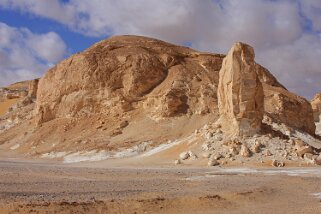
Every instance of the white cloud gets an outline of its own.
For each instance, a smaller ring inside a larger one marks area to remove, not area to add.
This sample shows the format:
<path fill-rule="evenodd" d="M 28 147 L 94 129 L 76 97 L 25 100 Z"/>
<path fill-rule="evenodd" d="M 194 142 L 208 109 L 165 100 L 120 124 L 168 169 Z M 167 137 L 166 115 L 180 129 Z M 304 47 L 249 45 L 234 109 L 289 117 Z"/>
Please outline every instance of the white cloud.
<path fill-rule="evenodd" d="M 193 0 L 71 0 L 64 2 L 57 0 L 0 0 L 0 7 L 18 10 L 57 21 L 67 26 L 74 31 L 90 36 L 100 36 L 114 34 L 136 34 L 150 36 L 176 43 L 192 42 L 194 48 L 207 51 L 226 53 L 235 41 L 241 41 L 249 43 L 255 48 L 258 62 L 260 62 L 279 78 L 281 82 L 291 90 L 308 98 L 321 89 L 319 85 L 321 73 L 320 47 L 321 43 L 318 33 L 321 29 L 321 0 L 315 0 L 241 0 L 203 0 L 199 1 Z M 306 20 L 311 21 L 312 31 L 307 32 L 305 28 Z M 45 51 L 36 53 L 48 59 Z M 43 46 L 39 45 L 38 49 Z"/>
<path fill-rule="evenodd" d="M 14 28 L 0 22 L 0 71 L 1 75 L 0 82 L 0 86 L 4 86 L 10 83 L 38 77 L 42 75 L 44 71 L 49 68 L 48 64 L 55 63 L 63 58 L 66 54 L 66 46 L 60 37 L 60 36 L 53 32 L 42 34 L 33 34 L 30 30 L 23 28 Z"/>

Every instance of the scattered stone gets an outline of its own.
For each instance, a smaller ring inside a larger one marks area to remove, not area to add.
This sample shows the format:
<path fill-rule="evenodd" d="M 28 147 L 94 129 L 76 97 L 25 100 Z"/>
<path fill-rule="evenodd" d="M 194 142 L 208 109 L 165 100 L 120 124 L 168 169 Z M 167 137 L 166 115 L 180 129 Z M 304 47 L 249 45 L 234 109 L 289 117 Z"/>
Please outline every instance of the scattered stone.
<path fill-rule="evenodd" d="M 241 147 L 240 154 L 241 156 L 246 157 L 251 157 L 251 152 L 245 144 L 244 143 Z"/>
<path fill-rule="evenodd" d="M 310 146 L 302 146 L 304 147 L 299 147 L 301 148 L 297 149 L 297 154 L 299 157 L 303 157 L 305 155 L 303 154 L 309 153 L 313 153 L 313 148 Z"/>
<path fill-rule="evenodd" d="M 299 139 L 295 139 L 294 142 L 295 144 L 298 148 L 303 147 L 306 145 L 303 141 Z"/>
<path fill-rule="evenodd" d="M 209 158 L 213 159 L 218 160 L 224 157 L 220 154 L 213 155 L 215 154 L 211 155 L 211 157 Z"/>
<path fill-rule="evenodd" d="M 119 126 L 120 129 L 122 129 L 128 126 L 129 124 L 130 123 L 126 120 L 127 121 L 122 121 Z"/>
<path fill-rule="evenodd" d="M 215 166 L 219 165 L 219 162 L 215 159 L 210 159 L 208 162 L 208 166 Z"/>
<path fill-rule="evenodd" d="M 204 143 L 202 146 L 202 150 L 204 151 L 208 151 L 210 148 L 210 144 L 208 143 Z"/>
<path fill-rule="evenodd" d="M 253 147 L 252 150 L 253 153 L 259 153 L 261 150 L 262 144 L 260 142 L 256 142 Z"/>
<path fill-rule="evenodd" d="M 321 165 L 321 154 L 316 158 L 315 159 L 315 164 L 320 165 Z"/>
<path fill-rule="evenodd" d="M 274 159 L 273 161 L 272 159 L 272 166 L 277 167 L 284 167 L 285 165 L 285 163 L 281 161 L 278 161 Z"/>
<path fill-rule="evenodd" d="M 185 160 L 189 158 L 190 156 L 189 152 L 182 152 L 179 156 L 180 160 Z"/>
<path fill-rule="evenodd" d="M 214 139 L 216 141 L 222 141 L 224 139 L 220 136 L 215 136 Z"/>
<path fill-rule="evenodd" d="M 203 158 L 209 158 L 211 155 L 212 154 L 208 152 L 204 152 L 202 155 Z"/>
<path fill-rule="evenodd" d="M 178 159 L 174 161 L 174 164 L 177 165 L 181 164 L 181 161 L 182 160 Z"/>
<path fill-rule="evenodd" d="M 238 155 L 239 154 L 239 150 L 237 148 L 233 147 L 229 149 L 230 154 L 233 156 Z"/>
<path fill-rule="evenodd" d="M 188 151 L 189 156 L 192 160 L 196 160 L 198 158 L 196 154 L 195 155 L 192 151 Z"/>
<path fill-rule="evenodd" d="M 116 129 L 111 133 L 111 137 L 116 137 L 114 136 L 121 135 L 122 134 L 122 130 L 118 129 Z"/>

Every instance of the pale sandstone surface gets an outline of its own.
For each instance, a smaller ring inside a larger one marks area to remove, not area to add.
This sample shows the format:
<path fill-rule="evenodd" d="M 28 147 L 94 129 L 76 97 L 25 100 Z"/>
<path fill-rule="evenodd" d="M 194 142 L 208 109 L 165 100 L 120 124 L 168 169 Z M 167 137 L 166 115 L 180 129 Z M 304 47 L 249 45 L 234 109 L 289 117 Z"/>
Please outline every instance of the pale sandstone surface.
<path fill-rule="evenodd" d="M 313 114 L 315 122 L 320 122 L 321 110 L 321 93 L 317 93 L 312 100 L 311 103 L 313 111 Z"/>
<path fill-rule="evenodd" d="M 222 126 L 223 133 L 230 136 L 252 136 L 260 132 L 262 122 L 264 113 L 264 97 L 262 84 L 260 80 L 259 80 L 256 64 L 254 60 L 254 51 L 252 47 L 242 43 L 235 43 L 223 61 L 222 67 L 219 74 L 218 97 L 218 102 L 220 117 L 219 122 Z"/>

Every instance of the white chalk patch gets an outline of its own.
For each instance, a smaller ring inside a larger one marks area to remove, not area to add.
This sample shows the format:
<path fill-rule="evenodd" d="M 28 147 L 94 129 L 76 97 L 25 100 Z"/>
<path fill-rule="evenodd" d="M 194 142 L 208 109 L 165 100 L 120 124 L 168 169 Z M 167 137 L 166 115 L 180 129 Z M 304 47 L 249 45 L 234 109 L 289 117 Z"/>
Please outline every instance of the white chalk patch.
<path fill-rule="evenodd" d="M 55 159 L 53 158 L 61 158 L 67 155 L 69 153 L 65 152 L 51 152 L 43 154 L 42 153 L 41 158 Z"/>
<path fill-rule="evenodd" d="M 91 150 L 93 151 L 82 152 L 78 152 L 69 154 L 64 157 L 64 163 L 74 163 L 88 161 L 92 162 L 93 161 L 100 161 L 105 160 L 111 157 L 111 155 L 107 152 L 103 150 L 99 152 L 95 151 L 97 150 Z"/>
<path fill-rule="evenodd" d="M 321 193 L 313 193 L 312 195 L 317 198 L 320 199 L 321 199 Z"/>
<path fill-rule="evenodd" d="M 144 142 L 142 143 L 134 146 L 130 148 L 126 149 L 125 150 L 114 153 L 112 157 L 117 158 L 121 158 L 130 157 L 138 155 L 143 152 L 145 152 L 148 146 L 151 146 L 149 145 L 153 143 L 151 142 Z"/>
<path fill-rule="evenodd" d="M 10 148 L 11 150 L 15 150 L 19 148 L 20 146 L 20 144 L 16 144 L 11 147 Z"/>
<path fill-rule="evenodd" d="M 168 149 L 172 147 L 180 144 L 187 141 L 188 143 L 192 142 L 196 138 L 194 134 L 193 134 L 189 136 L 180 140 L 176 140 L 173 142 L 168 143 L 166 144 L 162 144 L 156 147 L 141 155 L 141 157 L 147 157 L 158 153 Z"/>

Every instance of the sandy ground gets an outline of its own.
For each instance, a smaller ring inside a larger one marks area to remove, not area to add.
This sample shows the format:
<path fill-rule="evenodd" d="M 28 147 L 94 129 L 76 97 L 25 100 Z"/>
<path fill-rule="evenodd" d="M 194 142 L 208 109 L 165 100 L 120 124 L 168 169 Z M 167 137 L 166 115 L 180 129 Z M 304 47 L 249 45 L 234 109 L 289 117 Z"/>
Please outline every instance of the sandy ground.
<path fill-rule="evenodd" d="M 8 110 L 8 109 L 16 103 L 18 103 L 16 102 L 20 99 L 10 99 L 3 102 L 0 102 L 0 116 L 4 115 Z"/>
<path fill-rule="evenodd" d="M 321 192 L 321 168 L 286 168 L 278 169 L 272 168 L 256 169 L 208 167 L 203 168 L 179 167 L 132 167 L 128 166 L 116 167 L 100 165 L 95 168 L 95 163 L 80 165 L 63 164 L 54 162 L 50 163 L 2 158 L 0 165 L 0 213 L 148 213 L 275 213 L 321 213 L 321 204 L 317 194 Z"/>

